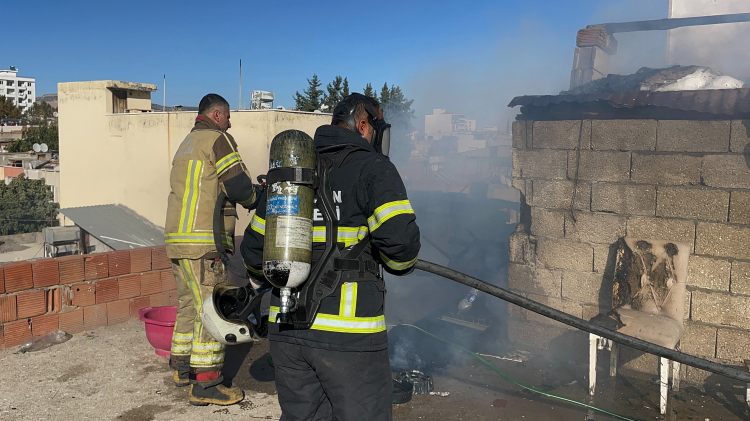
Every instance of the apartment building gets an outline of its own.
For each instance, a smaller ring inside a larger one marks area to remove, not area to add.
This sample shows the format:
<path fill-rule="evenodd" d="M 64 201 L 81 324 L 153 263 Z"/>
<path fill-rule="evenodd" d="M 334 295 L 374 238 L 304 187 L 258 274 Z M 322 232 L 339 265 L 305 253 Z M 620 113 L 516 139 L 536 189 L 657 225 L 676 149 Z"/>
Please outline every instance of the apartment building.
<path fill-rule="evenodd" d="M 18 76 L 18 69 L 11 65 L 9 69 L 0 69 L 0 95 L 4 96 L 13 100 L 14 104 L 23 112 L 28 108 L 32 106 L 36 98 L 35 83 L 35 78 Z"/>

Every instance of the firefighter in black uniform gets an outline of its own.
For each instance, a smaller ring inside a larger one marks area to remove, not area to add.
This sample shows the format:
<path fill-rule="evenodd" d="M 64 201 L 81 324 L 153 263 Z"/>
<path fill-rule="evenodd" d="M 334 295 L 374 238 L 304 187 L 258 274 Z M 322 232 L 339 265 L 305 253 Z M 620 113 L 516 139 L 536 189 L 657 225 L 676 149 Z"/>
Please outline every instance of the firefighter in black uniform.
<path fill-rule="evenodd" d="M 297 331 L 292 326 L 275 323 L 275 317 L 279 310 L 279 289 L 273 290 L 269 320 L 269 337 L 283 421 L 308 420 L 391 420 L 392 385 L 384 311 L 385 285 L 378 269 L 380 265 L 391 274 L 404 275 L 412 272 L 420 247 L 420 236 L 414 212 L 409 202 L 403 182 L 396 168 L 382 152 L 388 153 L 382 144 L 385 123 L 378 101 L 360 94 L 352 94 L 343 100 L 334 111 L 332 124 L 319 127 L 314 138 L 317 149 L 338 145 L 352 149 L 339 167 L 330 172 L 330 183 L 339 224 L 337 238 L 339 250 L 363 241 L 370 241 L 361 258 L 360 271 L 345 271 L 335 292 L 323 300 L 311 329 Z M 264 282 L 262 269 L 265 226 L 266 195 L 262 194 L 253 222 L 246 229 L 241 250 L 246 267 L 257 281 Z M 313 265 L 325 248 L 325 226 L 322 216 L 315 209 L 313 240 Z"/>

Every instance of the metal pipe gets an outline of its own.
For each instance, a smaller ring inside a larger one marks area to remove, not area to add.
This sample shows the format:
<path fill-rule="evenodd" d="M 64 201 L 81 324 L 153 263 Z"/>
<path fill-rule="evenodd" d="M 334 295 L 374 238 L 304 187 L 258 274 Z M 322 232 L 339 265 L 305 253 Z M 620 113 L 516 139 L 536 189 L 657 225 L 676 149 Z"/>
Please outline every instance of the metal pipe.
<path fill-rule="evenodd" d="M 750 13 L 742 13 L 738 14 L 731 14 L 681 18 L 671 18 L 655 20 L 614 23 L 608 23 L 591 26 L 599 26 L 604 27 L 609 34 L 629 32 L 648 31 L 677 29 L 683 27 L 708 25 L 728 23 L 733 23 L 750 22 Z"/>
<path fill-rule="evenodd" d="M 416 269 L 435 274 L 465 285 L 472 287 L 491 295 L 541 315 L 573 327 L 616 342 L 644 352 L 727 377 L 746 383 L 750 383 L 750 373 L 664 347 L 627 335 L 606 328 L 539 303 L 504 289 L 440 265 L 422 260 L 418 260 L 415 265 Z"/>

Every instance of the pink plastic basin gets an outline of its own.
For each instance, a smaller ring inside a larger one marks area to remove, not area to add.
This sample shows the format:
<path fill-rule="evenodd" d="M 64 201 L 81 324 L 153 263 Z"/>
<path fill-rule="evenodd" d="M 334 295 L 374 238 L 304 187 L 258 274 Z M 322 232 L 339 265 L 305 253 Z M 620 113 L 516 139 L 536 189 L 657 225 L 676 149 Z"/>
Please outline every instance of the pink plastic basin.
<path fill-rule="evenodd" d="M 146 336 L 149 342 L 155 349 L 156 356 L 169 357 L 170 353 L 173 331 L 177 313 L 177 306 L 164 306 L 162 307 L 149 307 L 139 310 L 139 319 L 145 323 Z"/>

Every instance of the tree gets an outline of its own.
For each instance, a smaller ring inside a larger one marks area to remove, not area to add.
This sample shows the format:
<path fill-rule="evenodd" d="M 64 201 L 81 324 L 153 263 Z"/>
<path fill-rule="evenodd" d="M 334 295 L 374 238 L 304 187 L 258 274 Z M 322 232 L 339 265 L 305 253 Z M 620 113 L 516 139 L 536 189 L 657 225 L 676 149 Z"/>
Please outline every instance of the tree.
<path fill-rule="evenodd" d="M 21 112 L 19 108 L 14 105 L 13 100 L 4 96 L 0 95 L 0 119 L 8 118 L 15 119 L 21 119 Z"/>
<path fill-rule="evenodd" d="M 377 95 L 372 86 L 370 83 L 368 83 L 365 88 L 363 92 L 363 95 L 370 97 L 371 97 L 377 100 Z"/>
<path fill-rule="evenodd" d="M 52 202 L 54 195 L 43 179 L 35 180 L 29 180 L 22 174 L 15 178 L 7 185 L 0 183 L 0 235 L 9 235 L 41 231 L 43 227 L 50 226 L 51 221 L 56 217 L 59 204 Z"/>
<path fill-rule="evenodd" d="M 344 98 L 350 95 L 349 85 L 348 80 L 347 78 L 344 78 L 342 89 L 342 95 Z"/>
<path fill-rule="evenodd" d="M 408 160 L 413 148 L 411 141 L 411 134 L 414 129 L 412 124 L 412 120 L 415 112 L 411 108 L 414 101 L 407 99 L 399 86 L 392 85 L 389 89 L 386 84 L 381 91 L 381 105 L 386 121 L 392 125 L 390 157 L 395 162 Z"/>
<path fill-rule="evenodd" d="M 308 88 L 303 91 L 304 95 L 302 95 L 297 91 L 293 98 L 295 101 L 297 110 L 304 111 L 312 111 L 319 110 L 322 104 L 321 99 L 324 93 L 323 91 L 318 88 L 322 85 L 316 73 L 314 74 L 312 79 L 307 79 L 308 84 Z"/>
<path fill-rule="evenodd" d="M 386 81 L 381 89 L 380 101 L 381 105 L 386 104 L 389 102 L 390 98 L 390 94 L 388 86 Z"/>
<path fill-rule="evenodd" d="M 43 144 L 41 143 L 47 144 L 50 151 L 59 151 L 59 145 L 58 126 L 55 124 L 45 124 L 38 127 L 31 127 L 24 131 L 21 138 L 9 144 L 6 149 L 9 152 L 27 152 L 33 150 L 33 143 Z"/>
<path fill-rule="evenodd" d="M 332 82 L 328 84 L 326 88 L 328 94 L 324 94 L 323 103 L 326 107 L 326 112 L 333 112 L 336 106 L 344 97 L 342 93 L 343 89 L 342 85 L 343 81 L 342 76 L 336 76 Z"/>
<path fill-rule="evenodd" d="M 43 101 L 40 103 L 35 103 L 24 112 L 21 119 L 22 125 L 36 125 L 47 124 L 48 119 L 53 118 L 57 109 Z"/>

